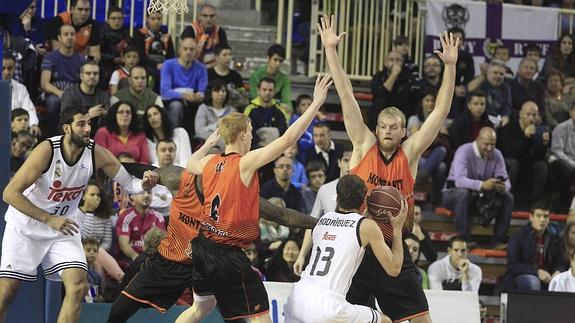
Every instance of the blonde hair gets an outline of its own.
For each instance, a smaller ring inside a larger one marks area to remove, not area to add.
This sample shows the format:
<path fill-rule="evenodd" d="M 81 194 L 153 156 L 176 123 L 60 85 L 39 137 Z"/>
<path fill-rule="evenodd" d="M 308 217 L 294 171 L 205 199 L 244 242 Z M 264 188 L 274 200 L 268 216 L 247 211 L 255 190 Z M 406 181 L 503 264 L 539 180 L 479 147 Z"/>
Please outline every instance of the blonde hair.
<path fill-rule="evenodd" d="M 160 229 L 156 227 L 154 227 L 151 229 L 145 234 L 144 239 L 144 248 L 147 254 L 151 255 L 156 253 L 161 240 L 163 240 L 167 234 L 166 231 Z"/>
<path fill-rule="evenodd" d="M 250 121 L 249 117 L 241 113 L 234 112 L 225 116 L 218 121 L 219 133 L 225 144 L 230 144 L 236 141 L 238 136 L 241 132 L 246 131 L 251 121 Z"/>
<path fill-rule="evenodd" d="M 379 114 L 377 119 L 378 123 L 379 121 L 382 117 L 385 117 L 400 118 L 401 122 L 401 126 L 403 129 L 406 125 L 406 119 L 405 115 L 402 111 L 397 108 L 392 106 L 393 107 L 388 107 L 382 110 Z"/>

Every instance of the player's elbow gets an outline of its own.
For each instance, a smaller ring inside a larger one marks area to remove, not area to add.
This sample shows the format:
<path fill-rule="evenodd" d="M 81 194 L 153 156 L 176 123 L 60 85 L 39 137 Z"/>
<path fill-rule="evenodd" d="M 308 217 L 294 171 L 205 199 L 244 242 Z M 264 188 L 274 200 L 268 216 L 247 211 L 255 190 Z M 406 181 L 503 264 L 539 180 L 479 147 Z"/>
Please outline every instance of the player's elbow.
<path fill-rule="evenodd" d="M 388 275 L 392 277 L 398 277 L 401 271 L 401 264 L 398 265 L 400 266 L 396 265 L 388 272 Z"/>
<path fill-rule="evenodd" d="M 10 184 L 8 184 L 3 191 L 2 199 L 6 204 L 10 204 L 11 205 L 13 201 L 14 195 L 16 193 L 14 189 L 12 188 Z"/>

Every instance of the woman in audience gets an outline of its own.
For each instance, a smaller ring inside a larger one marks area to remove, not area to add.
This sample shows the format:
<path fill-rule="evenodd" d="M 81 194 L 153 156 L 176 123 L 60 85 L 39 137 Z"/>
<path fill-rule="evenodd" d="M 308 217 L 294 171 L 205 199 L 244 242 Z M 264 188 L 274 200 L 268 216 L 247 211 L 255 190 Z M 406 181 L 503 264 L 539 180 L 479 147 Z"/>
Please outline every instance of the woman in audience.
<path fill-rule="evenodd" d="M 546 78 L 550 71 L 554 68 L 563 72 L 565 76 L 565 84 L 569 84 L 573 83 L 575 75 L 575 56 L 573 51 L 573 47 L 575 42 L 573 36 L 570 34 L 564 34 L 559 38 L 557 46 L 553 52 L 546 59 L 543 68 L 543 72 Z"/>
<path fill-rule="evenodd" d="M 150 163 L 157 164 L 158 162 L 156 147 L 157 141 L 164 139 L 171 139 L 176 145 L 176 155 L 174 161 L 174 165 L 182 167 L 186 167 L 187 162 L 191 154 L 191 145 L 187 131 L 183 128 L 179 127 L 173 128 L 168 117 L 165 109 L 156 105 L 152 105 L 146 109 L 143 120 L 143 129 L 147 139 L 147 146 L 150 153 Z"/>
<path fill-rule="evenodd" d="M 419 279 L 423 289 L 429 289 L 428 284 L 428 279 L 426 271 L 418 266 L 417 262 L 418 263 L 421 251 L 420 246 L 420 240 L 414 235 L 409 233 L 403 238 L 408 248 L 413 264 L 415 264 L 418 272 Z M 431 263 L 432 261 L 428 261 Z"/>
<path fill-rule="evenodd" d="M 558 124 L 570 118 L 571 103 L 573 102 L 569 95 L 563 94 L 564 78 L 563 73 L 556 69 L 551 69 L 546 77 L 545 84 L 545 112 L 546 124 L 553 129 Z"/>
<path fill-rule="evenodd" d="M 269 281 L 288 282 L 295 282 L 299 280 L 299 276 L 294 273 L 293 266 L 300 252 L 300 245 L 295 239 L 289 238 L 280 245 L 277 251 L 272 257 L 267 264 L 266 276 Z"/>
<path fill-rule="evenodd" d="M 236 112 L 236 109 L 228 105 L 229 93 L 224 80 L 220 79 L 215 79 L 210 85 L 206 102 L 200 105 L 195 118 L 194 128 L 196 137 L 198 137 L 204 140 L 210 136 L 217 129 L 218 119 L 232 112 Z"/>
<path fill-rule="evenodd" d="M 419 249 L 424 255 L 427 261 L 431 263 L 437 260 L 437 252 L 434 247 L 432 242 L 427 232 L 421 228 L 422 216 L 422 208 L 418 205 L 414 205 L 414 219 L 412 233 L 418 240 L 420 244 Z"/>
<path fill-rule="evenodd" d="M 107 277 L 103 274 L 106 273 L 115 280 L 119 282 L 123 279 L 124 273 L 119 266 L 114 258 L 108 253 L 112 244 L 112 223 L 111 216 L 114 215 L 110 198 L 95 179 L 89 181 L 82 198 L 80 202 L 77 216 L 78 220 L 81 224 L 80 229 L 82 239 L 93 238 L 97 240 L 99 244 L 98 252 L 96 257 L 95 268 L 101 277 Z"/>
<path fill-rule="evenodd" d="M 567 222 L 562 234 L 562 253 L 564 257 L 564 263 L 565 267 L 569 267 L 569 263 L 571 255 L 575 252 L 575 222 Z"/>
<path fill-rule="evenodd" d="M 110 151 L 116 156 L 123 152 L 127 152 L 131 154 L 138 163 L 147 164 L 150 162 L 148 147 L 144 133 L 139 129 L 141 128 L 139 119 L 137 117 L 137 109 L 129 103 L 122 101 L 118 101 L 110 107 L 107 116 L 107 125 L 98 129 L 94 138 L 97 143 Z"/>

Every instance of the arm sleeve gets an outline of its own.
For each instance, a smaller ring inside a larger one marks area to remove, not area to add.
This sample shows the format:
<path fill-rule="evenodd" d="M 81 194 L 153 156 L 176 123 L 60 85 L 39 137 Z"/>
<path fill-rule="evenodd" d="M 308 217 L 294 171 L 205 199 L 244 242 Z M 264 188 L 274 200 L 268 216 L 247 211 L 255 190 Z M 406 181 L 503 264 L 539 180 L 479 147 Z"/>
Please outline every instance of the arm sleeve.
<path fill-rule="evenodd" d="M 206 90 L 207 88 L 208 80 L 208 76 L 206 66 L 202 64 L 200 69 L 199 67 L 199 69 L 198 86 L 197 91 L 205 95 Z"/>
<path fill-rule="evenodd" d="M 523 233 L 520 231 L 510 238 L 507 251 L 507 257 L 508 271 L 514 276 L 524 274 L 528 274 L 537 275 L 537 268 L 536 264 L 523 263 L 521 255 L 522 250 L 521 241 L 517 235 Z"/>
<path fill-rule="evenodd" d="M 164 62 L 161 71 L 160 88 L 160 92 L 163 98 L 167 100 L 180 99 L 182 98 L 182 94 L 174 90 L 173 91 L 172 77 L 172 73 L 176 72 L 172 70 L 171 63 Z"/>
<path fill-rule="evenodd" d="M 466 154 L 466 151 L 462 149 L 457 150 L 452 165 L 454 172 L 455 187 L 460 188 L 465 188 L 470 189 L 476 191 L 480 191 L 482 180 L 470 179 L 468 176 L 468 167 L 465 154 Z"/>
<path fill-rule="evenodd" d="M 112 242 L 112 221 L 111 219 L 107 219 L 104 224 L 104 234 L 102 242 L 100 247 L 107 251 L 110 249 Z"/>
<path fill-rule="evenodd" d="M 554 156 L 572 166 L 575 166 L 575 162 L 565 154 L 565 146 L 564 137 L 568 137 L 568 129 L 566 129 L 562 123 L 553 129 L 551 144 L 551 151 Z"/>
<path fill-rule="evenodd" d="M 443 290 L 442 282 L 441 278 L 440 267 L 437 262 L 435 262 L 429 267 L 427 272 L 428 276 L 429 288 L 433 290 Z"/>
<path fill-rule="evenodd" d="M 34 125 L 38 125 L 39 121 L 37 116 L 35 107 L 33 103 L 30 98 L 29 94 L 27 90 L 23 85 L 21 88 L 20 94 L 21 96 L 20 100 L 22 104 L 21 108 L 22 108 L 28 112 L 29 116 L 29 122 L 31 126 Z"/>
<path fill-rule="evenodd" d="M 138 136 L 138 141 L 137 145 L 138 145 L 140 151 L 140 155 L 139 162 L 142 163 L 149 164 L 150 162 L 150 156 L 147 143 L 146 136 L 142 133 L 141 132 Z"/>
<path fill-rule="evenodd" d="M 292 107 L 291 94 L 291 83 L 288 76 L 286 74 L 285 76 L 285 80 L 283 88 L 282 86 L 281 100 L 283 104 L 285 104 L 291 108 Z"/>

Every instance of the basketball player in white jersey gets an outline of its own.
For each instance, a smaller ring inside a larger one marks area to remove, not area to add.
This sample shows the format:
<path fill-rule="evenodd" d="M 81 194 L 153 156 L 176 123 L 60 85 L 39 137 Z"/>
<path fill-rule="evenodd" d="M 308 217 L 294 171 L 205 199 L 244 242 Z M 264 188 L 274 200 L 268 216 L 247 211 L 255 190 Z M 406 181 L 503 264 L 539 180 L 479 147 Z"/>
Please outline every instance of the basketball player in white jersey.
<path fill-rule="evenodd" d="M 395 276 L 399 274 L 403 260 L 402 229 L 408 210 L 406 199 L 401 200 L 401 210 L 397 217 L 389 216 L 393 229 L 393 241 L 391 251 L 386 244 L 382 233 L 375 221 L 359 214 L 359 209 L 364 201 L 367 189 L 363 180 L 354 174 L 341 177 L 337 185 L 337 209 L 322 216 L 312 231 L 313 243 L 311 258 L 299 282 L 295 283 L 285 308 L 286 322 L 312 322 L 316 323 L 329 322 L 392 322 L 389 318 L 382 313 L 366 306 L 349 304 L 345 299 L 355 273 L 363 258 L 366 246 L 370 246 L 380 264 L 389 275 Z"/>
<path fill-rule="evenodd" d="M 58 318 L 58 322 L 78 322 L 82 301 L 88 288 L 87 277 L 87 267 L 77 223 L 72 217 L 76 212 L 82 194 L 90 178 L 98 170 L 102 169 L 106 175 L 118 182 L 127 190 L 135 193 L 152 188 L 158 180 L 158 175 L 151 171 L 144 172 L 143 181 L 131 176 L 110 152 L 96 144 L 90 138 L 90 117 L 86 108 L 71 106 L 62 111 L 61 124 L 64 135 L 50 138 L 37 146 L 3 191 L 3 199 L 9 206 L 5 216 L 6 226 L 2 243 L 2 253 L 0 261 L 0 323 L 5 321 L 7 309 L 15 297 L 22 281 L 36 281 L 36 267 L 41 264 L 47 279 L 63 281 L 66 292 Z"/>

